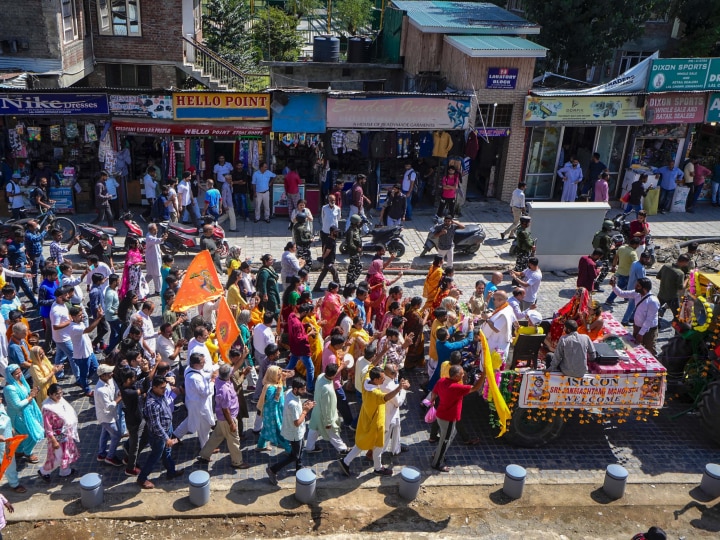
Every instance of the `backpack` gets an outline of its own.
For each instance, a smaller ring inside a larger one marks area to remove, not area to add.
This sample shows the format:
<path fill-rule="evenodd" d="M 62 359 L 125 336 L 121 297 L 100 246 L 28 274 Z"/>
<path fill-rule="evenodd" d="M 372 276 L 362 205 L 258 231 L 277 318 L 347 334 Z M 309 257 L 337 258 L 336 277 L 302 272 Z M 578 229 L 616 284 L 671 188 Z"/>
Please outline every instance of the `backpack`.
<path fill-rule="evenodd" d="M 601 243 L 604 236 L 606 236 L 603 231 L 598 231 L 594 236 L 594 237 L 592 241 L 592 245 L 594 249 L 601 249 Z"/>
<path fill-rule="evenodd" d="M 4 191 L 5 201 L 6 203 L 10 204 L 12 201 L 10 197 L 8 192 L 7 187 L 8 186 L 12 185 L 12 194 L 15 195 L 19 193 L 20 193 L 20 191 L 17 185 L 13 180 L 9 180 Z"/>

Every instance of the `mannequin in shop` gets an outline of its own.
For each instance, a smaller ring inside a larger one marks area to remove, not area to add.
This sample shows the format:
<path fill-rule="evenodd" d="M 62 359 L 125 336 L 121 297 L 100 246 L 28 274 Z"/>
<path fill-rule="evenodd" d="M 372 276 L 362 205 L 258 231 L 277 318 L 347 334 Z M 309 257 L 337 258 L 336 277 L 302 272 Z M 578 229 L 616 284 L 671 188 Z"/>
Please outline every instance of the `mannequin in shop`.
<path fill-rule="evenodd" d="M 444 131 L 435 131 L 433 134 L 433 157 L 447 158 L 449 152 L 453 145 L 453 142 L 450 134 Z"/>

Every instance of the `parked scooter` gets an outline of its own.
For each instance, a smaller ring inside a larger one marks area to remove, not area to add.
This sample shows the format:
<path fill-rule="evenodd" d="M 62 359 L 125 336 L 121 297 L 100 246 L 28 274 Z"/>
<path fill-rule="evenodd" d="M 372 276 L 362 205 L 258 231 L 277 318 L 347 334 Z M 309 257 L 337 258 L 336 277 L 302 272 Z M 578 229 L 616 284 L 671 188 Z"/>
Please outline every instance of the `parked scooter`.
<path fill-rule="evenodd" d="M 626 242 L 628 242 L 630 237 L 630 221 L 627 217 L 634 211 L 630 210 L 632 211 L 622 213 L 617 215 L 611 219 L 613 226 L 614 231 L 618 232 L 622 234 Z"/>
<path fill-rule="evenodd" d="M 81 256 L 86 257 L 91 253 L 92 249 L 98 245 L 102 236 L 107 235 L 109 239 L 109 244 L 114 252 L 117 247 L 114 238 L 117 234 L 117 229 L 114 227 L 105 227 L 88 223 L 82 223 L 77 225 L 78 232 L 80 237 L 78 244 L 78 252 Z"/>
<path fill-rule="evenodd" d="M 174 255 L 181 251 L 187 253 L 191 251 L 201 251 L 200 237 L 203 232 L 194 227 L 186 226 L 181 224 L 168 222 L 162 222 L 158 224 L 161 229 L 161 234 L 167 234 L 167 238 L 160 244 L 161 251 L 166 254 Z M 222 259 L 227 256 L 229 252 L 229 246 L 225 238 L 225 233 L 222 227 L 215 225 L 213 235 L 219 255 Z"/>
<path fill-rule="evenodd" d="M 459 229 L 455 231 L 453 239 L 453 253 L 457 255 L 464 254 L 471 255 L 477 253 L 486 238 L 486 234 L 482 226 L 478 224 L 466 225 L 464 229 Z M 421 253 L 421 257 L 425 255 L 430 251 L 437 248 L 438 237 L 434 237 L 432 233 L 435 225 L 429 232 Z"/>
<path fill-rule="evenodd" d="M 368 232 L 362 234 L 363 238 L 369 238 L 369 242 L 363 242 L 363 254 L 374 254 L 380 247 L 384 247 L 389 254 L 393 254 L 398 258 L 403 256 L 406 250 L 405 246 L 406 242 L 402 234 L 402 226 L 376 226 L 369 228 L 374 223 L 365 217 L 363 220 L 363 231 L 367 228 Z M 347 254 L 347 249 L 345 243 L 341 242 L 339 249 L 342 254 Z"/>

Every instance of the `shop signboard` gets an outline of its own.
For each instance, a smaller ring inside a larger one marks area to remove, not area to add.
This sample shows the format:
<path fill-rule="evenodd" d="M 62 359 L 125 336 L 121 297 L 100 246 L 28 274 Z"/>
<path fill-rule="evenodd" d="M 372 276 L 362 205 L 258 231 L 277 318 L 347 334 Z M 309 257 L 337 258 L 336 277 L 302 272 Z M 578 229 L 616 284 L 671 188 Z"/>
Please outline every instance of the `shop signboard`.
<path fill-rule="evenodd" d="M 334 129 L 415 130 L 463 130 L 470 127 L 471 97 L 382 96 L 354 96 L 352 97 L 327 97 L 327 128 Z"/>
<path fill-rule="evenodd" d="M 482 138 L 497 137 L 506 137 L 510 136 L 511 130 L 510 128 L 501 128 L 491 127 L 487 128 L 483 127 L 477 127 L 476 130 L 478 136 Z"/>
<path fill-rule="evenodd" d="M 109 100 L 110 112 L 115 116 L 138 117 L 161 119 L 173 119 L 172 95 L 109 95 Z"/>
<path fill-rule="evenodd" d="M 715 93 L 709 94 L 707 112 L 706 116 L 705 121 L 709 123 L 712 122 L 720 122 L 720 93 Z"/>
<path fill-rule="evenodd" d="M 175 120 L 270 120 L 270 95 L 266 93 L 241 93 L 184 92 L 173 94 L 173 111 Z"/>
<path fill-rule="evenodd" d="M 106 94 L 97 94 L 55 93 L 51 94 L 39 93 L 25 93 L 21 94 L 8 94 L 0 95 L 0 115 L 37 116 L 66 115 L 107 115 L 109 111 L 108 100 Z"/>
<path fill-rule="evenodd" d="M 518 75 L 518 68 L 493 68 L 488 68 L 488 72 L 486 84 L 486 89 L 515 89 L 516 87 Z"/>
<path fill-rule="evenodd" d="M 50 187 L 48 193 L 48 197 L 55 202 L 55 206 L 54 210 L 58 213 L 71 213 L 74 211 L 73 194 L 73 187 Z"/>
<path fill-rule="evenodd" d="M 652 65 L 648 79 L 647 88 L 648 92 L 689 91 L 720 90 L 720 58 L 672 58 L 670 59 L 654 59 Z"/>
<path fill-rule="evenodd" d="M 326 133 L 326 107 L 325 96 L 321 94 L 304 94 L 286 93 L 282 95 L 287 96 L 287 103 L 283 105 L 273 103 L 272 126 L 272 131 L 278 133 Z"/>
<path fill-rule="evenodd" d="M 647 124 L 654 124 L 695 123 L 703 123 L 705 114 L 705 95 L 700 93 L 664 93 L 660 94 L 649 94 L 646 99 L 645 118 Z"/>
<path fill-rule="evenodd" d="M 578 378 L 566 376 L 561 373 L 538 373 L 527 373 L 522 380 L 518 404 L 522 408 L 578 408 L 591 407 L 614 408 L 636 408 L 640 407 L 659 408 L 663 406 L 665 389 L 664 373 L 640 373 L 590 374 Z"/>
<path fill-rule="evenodd" d="M 169 135 L 193 137 L 214 136 L 234 136 L 249 135 L 262 136 L 270 133 L 270 125 L 213 125 L 186 123 L 147 123 L 136 121 L 121 121 L 113 120 L 112 124 L 116 131 L 140 134 Z"/>
<path fill-rule="evenodd" d="M 636 105 L 636 96 L 607 96 L 579 97 L 575 96 L 557 97 L 527 96 L 525 101 L 524 126 L 546 126 L 555 124 L 568 125 L 594 125 L 601 124 L 624 125 L 641 125 L 644 121 L 644 108 Z"/>

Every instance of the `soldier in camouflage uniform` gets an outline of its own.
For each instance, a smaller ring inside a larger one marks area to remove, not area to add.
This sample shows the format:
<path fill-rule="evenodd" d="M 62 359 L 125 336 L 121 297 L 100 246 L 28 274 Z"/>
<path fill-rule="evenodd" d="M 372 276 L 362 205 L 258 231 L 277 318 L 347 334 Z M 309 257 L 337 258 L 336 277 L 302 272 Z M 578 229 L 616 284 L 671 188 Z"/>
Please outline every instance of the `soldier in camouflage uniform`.
<path fill-rule="evenodd" d="M 345 234 L 345 243 L 349 260 L 349 264 L 347 274 L 346 284 L 353 283 L 358 279 L 362 272 L 362 265 L 360 260 L 360 256 L 362 252 L 362 246 L 361 229 L 362 219 L 360 215 L 355 214 L 349 217 L 350 225 Z"/>

